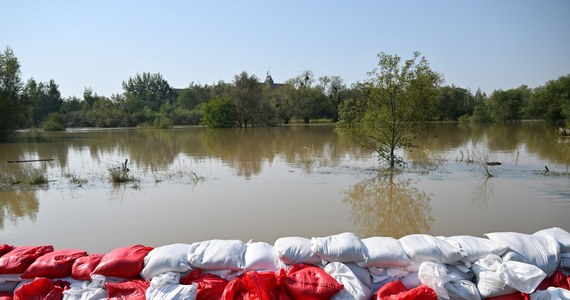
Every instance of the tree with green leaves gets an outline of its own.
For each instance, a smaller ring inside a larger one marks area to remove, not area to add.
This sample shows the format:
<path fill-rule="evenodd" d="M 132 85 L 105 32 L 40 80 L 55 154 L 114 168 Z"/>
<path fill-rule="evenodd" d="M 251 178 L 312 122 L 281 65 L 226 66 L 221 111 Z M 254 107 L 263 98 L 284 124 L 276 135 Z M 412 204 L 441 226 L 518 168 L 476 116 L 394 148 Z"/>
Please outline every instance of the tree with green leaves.
<path fill-rule="evenodd" d="M 238 123 L 238 114 L 236 108 L 234 104 L 230 99 L 226 97 L 219 96 L 215 98 L 202 105 L 203 114 L 202 119 L 202 124 L 210 128 L 224 128 L 237 127 Z"/>
<path fill-rule="evenodd" d="M 472 115 L 475 105 L 475 99 L 469 90 L 452 85 L 450 86 L 445 86 L 440 88 L 439 95 L 437 101 L 438 107 L 436 111 L 437 114 L 434 119 L 439 120 L 455 121 L 463 116 Z"/>
<path fill-rule="evenodd" d="M 524 85 L 515 89 L 503 90 L 495 90 L 491 95 L 488 100 L 489 109 L 492 117 L 495 121 L 501 122 L 518 121 L 522 119 L 523 113 L 523 109 L 527 104 L 530 93 L 530 89 L 525 85 Z"/>
<path fill-rule="evenodd" d="M 175 94 L 172 88 L 166 80 L 162 76 L 160 73 L 150 73 L 144 72 L 128 79 L 128 81 L 123 81 L 122 85 L 128 102 L 131 102 L 130 107 L 136 110 L 147 108 L 153 111 L 158 111 L 161 105 L 165 103 L 174 104 L 175 98 Z"/>
<path fill-rule="evenodd" d="M 319 86 L 324 94 L 330 102 L 334 108 L 333 115 L 333 122 L 338 122 L 338 111 L 340 106 L 346 97 L 347 93 L 347 88 L 340 76 L 324 76 L 319 78 Z"/>
<path fill-rule="evenodd" d="M 27 82 L 24 89 L 24 93 L 29 111 L 30 120 L 28 126 L 40 126 L 42 122 L 44 122 L 48 115 L 59 112 L 61 109 L 63 104 L 63 100 L 59 91 L 58 86 L 53 79 L 47 83 L 41 82 L 37 82 L 31 77 Z"/>
<path fill-rule="evenodd" d="M 564 113 L 566 107 L 566 110 L 570 109 L 570 75 L 562 76 L 555 80 L 550 80 L 543 86 L 538 87 L 533 90 L 529 98 L 528 104 L 525 109 L 526 115 L 533 118 L 540 118 L 559 123 L 563 123 L 570 120 L 567 113 Z"/>
<path fill-rule="evenodd" d="M 396 149 L 411 147 L 413 138 L 425 130 L 425 123 L 433 113 L 434 102 L 436 98 L 438 87 L 441 82 L 441 76 L 430 68 L 428 61 L 419 52 L 415 52 L 412 58 L 402 62 L 400 56 L 383 53 L 378 54 L 378 67 L 368 73 L 369 79 L 366 84 L 369 91 L 365 93 L 366 97 L 345 102 L 340 108 L 340 119 L 337 126 L 358 144 L 377 153 L 380 160 L 385 161 L 392 170 L 397 164 L 403 163 L 403 159 L 396 154 Z"/>
<path fill-rule="evenodd" d="M 23 118 L 24 106 L 22 102 L 22 87 L 20 65 L 16 56 L 10 47 L 6 47 L 4 51 L 0 53 L 0 138 L 4 138 L 14 130 L 19 124 Z"/>
<path fill-rule="evenodd" d="M 259 82 L 258 78 L 254 75 L 250 75 L 244 71 L 238 75 L 235 75 L 233 85 L 230 90 L 230 94 L 236 109 L 239 127 L 246 127 L 253 125 L 252 122 L 254 122 L 255 116 L 258 112 L 261 106 L 262 96 L 262 86 Z"/>

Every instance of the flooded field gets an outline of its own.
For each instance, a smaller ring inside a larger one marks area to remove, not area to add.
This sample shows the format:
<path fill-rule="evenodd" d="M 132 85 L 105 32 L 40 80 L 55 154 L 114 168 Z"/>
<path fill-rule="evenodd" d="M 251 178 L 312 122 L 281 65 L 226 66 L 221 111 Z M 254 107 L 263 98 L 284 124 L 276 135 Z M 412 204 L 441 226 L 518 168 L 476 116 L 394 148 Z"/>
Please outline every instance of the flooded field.
<path fill-rule="evenodd" d="M 375 235 L 399 237 L 411 233 L 428 233 L 434 235 L 469 234 L 479 236 L 486 232 L 503 231 L 531 232 L 554 226 L 570 229 L 570 139 L 558 136 L 556 128 L 544 122 L 524 122 L 516 124 L 475 125 L 451 123 L 436 124 L 430 134 L 417 139 L 418 148 L 401 153 L 409 164 L 400 171 L 390 174 L 381 171 L 376 155 L 357 146 L 327 125 L 215 130 L 196 128 L 161 130 L 118 129 L 114 130 L 75 129 L 62 133 L 20 132 L 12 140 L 0 144 L 0 176 L 10 178 L 20 174 L 40 174 L 49 181 L 45 185 L 4 184 L 0 190 L 0 242 L 15 245 L 51 244 L 58 248 L 77 248 L 92 252 L 104 252 L 134 243 L 155 246 L 179 242 L 187 243 L 216 238 L 273 242 L 282 236 L 323 236 L 348 231 L 355 232 L 362 238 Z M 124 183 L 112 183 L 110 170 L 117 170 L 132 179 Z M 492 177 L 487 176 L 482 160 L 501 162 L 499 166 L 487 167 Z M 51 161 L 8 163 L 14 161 L 49 159 Z"/>

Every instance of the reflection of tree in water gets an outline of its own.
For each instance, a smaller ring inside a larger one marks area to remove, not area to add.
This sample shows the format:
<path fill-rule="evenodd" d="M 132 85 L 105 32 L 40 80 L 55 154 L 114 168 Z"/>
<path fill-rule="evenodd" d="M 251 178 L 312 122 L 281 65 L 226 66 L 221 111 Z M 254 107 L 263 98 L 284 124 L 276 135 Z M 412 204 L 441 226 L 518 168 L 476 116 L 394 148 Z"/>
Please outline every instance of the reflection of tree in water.
<path fill-rule="evenodd" d="M 474 187 L 473 192 L 473 199 L 472 197 L 473 202 L 483 209 L 487 207 L 489 200 L 493 197 L 494 193 L 494 188 L 491 177 L 486 177 Z"/>
<path fill-rule="evenodd" d="M 417 188 L 411 179 L 405 179 L 395 180 L 393 172 L 364 180 L 350 187 L 343 201 L 352 205 L 351 213 L 355 223 L 361 227 L 361 236 L 391 236 L 397 238 L 414 233 L 423 233 L 429 231 L 434 221 L 430 207 L 431 196 Z"/>
<path fill-rule="evenodd" d="M 35 191 L 31 190 L 9 189 L 11 190 L 4 190 L 0 192 L 0 229 L 4 228 L 5 221 L 8 220 L 14 224 L 16 224 L 20 219 L 28 217 L 32 221 L 36 220 L 39 209 L 39 203 Z"/>

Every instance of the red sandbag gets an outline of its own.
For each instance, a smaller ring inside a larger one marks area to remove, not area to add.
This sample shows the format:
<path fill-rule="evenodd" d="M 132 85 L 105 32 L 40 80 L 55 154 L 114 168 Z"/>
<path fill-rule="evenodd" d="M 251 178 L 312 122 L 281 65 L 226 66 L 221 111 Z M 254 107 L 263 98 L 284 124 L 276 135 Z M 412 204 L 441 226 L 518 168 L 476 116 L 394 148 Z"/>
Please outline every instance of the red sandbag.
<path fill-rule="evenodd" d="M 206 273 L 202 273 L 200 269 L 194 269 L 185 277 L 180 280 L 181 284 L 189 285 L 193 283 L 197 283 L 197 296 L 196 300 L 216 300 L 221 299 L 223 293 L 225 289 L 229 282 L 221 277 L 212 274 Z"/>
<path fill-rule="evenodd" d="M 112 282 L 105 283 L 105 286 L 108 291 L 108 300 L 146 300 L 145 295 L 146 291 L 149 287 L 150 283 L 143 280 L 137 280 L 126 281 L 119 283 L 110 283 Z"/>
<path fill-rule="evenodd" d="M 530 300 L 530 298 L 528 294 L 526 294 L 518 292 L 519 293 L 515 293 L 499 296 L 486 298 L 486 299 L 491 300 Z"/>
<path fill-rule="evenodd" d="M 111 277 L 116 277 L 128 279 L 133 279 L 139 277 L 144 265 L 144 257 L 154 248 L 140 245 L 127 246 L 129 247 L 118 248 L 104 255 L 98 265 L 93 272 L 95 274 Z"/>
<path fill-rule="evenodd" d="M 9 252 L 4 255 L 0 257 L 0 274 L 19 274 L 24 272 L 37 258 L 46 254 L 53 251 L 53 246 L 49 245 L 47 246 L 20 246 L 15 248 Z"/>
<path fill-rule="evenodd" d="M 9 252 L 14 249 L 14 247 L 7 244 L 0 244 L 0 256 L 1 256 Z"/>
<path fill-rule="evenodd" d="M 77 258 L 73 263 L 71 269 L 71 278 L 78 280 L 91 280 L 91 274 L 96 268 L 99 264 L 104 254 L 91 254 L 89 255 Z"/>
<path fill-rule="evenodd" d="M 67 249 L 57 250 L 46 254 L 36 259 L 26 270 L 21 276 L 22 279 L 29 279 L 37 277 L 58 278 L 69 277 L 71 274 L 71 269 L 72 265 L 76 259 L 87 255 L 87 252 L 81 250 Z"/>
<path fill-rule="evenodd" d="M 422 284 L 415 288 L 409 290 L 400 280 L 388 283 L 381 287 L 376 293 L 375 300 L 411 300 L 415 299 L 428 300 L 436 300 L 438 299 L 437 295 L 434 290 L 427 286 Z"/>
<path fill-rule="evenodd" d="M 558 270 L 549 278 L 544 279 L 539 285 L 536 289 L 537 290 L 545 290 L 549 287 L 555 287 L 570 290 L 570 276 L 567 276 L 562 272 Z"/>
<path fill-rule="evenodd" d="M 274 272 L 254 272 L 248 272 L 232 280 L 226 287 L 221 299 L 228 300 L 291 300 L 291 298 L 280 286 Z"/>
<path fill-rule="evenodd" d="M 279 284 L 288 292 L 292 299 L 316 300 L 323 299 L 330 299 L 345 287 L 337 281 L 331 276 L 319 267 L 313 266 L 304 266 L 300 269 L 296 268 L 292 268 L 286 276 L 282 269 L 278 279 Z"/>
<path fill-rule="evenodd" d="M 63 292 L 69 285 L 69 283 L 62 281 L 53 282 L 47 278 L 38 278 L 29 283 L 24 284 L 15 290 L 14 293 L 13 300 L 61 300 L 63 297 Z"/>
<path fill-rule="evenodd" d="M 0 300 L 13 300 L 13 294 L 9 293 L 6 293 L 0 292 Z"/>

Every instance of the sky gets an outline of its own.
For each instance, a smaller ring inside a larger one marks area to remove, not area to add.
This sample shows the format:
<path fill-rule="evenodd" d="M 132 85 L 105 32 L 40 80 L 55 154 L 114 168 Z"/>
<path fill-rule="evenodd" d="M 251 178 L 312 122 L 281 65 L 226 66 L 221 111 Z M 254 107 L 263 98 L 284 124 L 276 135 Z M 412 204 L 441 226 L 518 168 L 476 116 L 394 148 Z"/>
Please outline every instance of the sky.
<path fill-rule="evenodd" d="M 495 90 L 515 88 L 524 84 L 533 88 L 570 73 L 570 1 L 566 0 L 430 0 L 375 1 L 303 0 L 279 1 L 266 0 L 148 1 L 144 0 L 52 1 L 8 0 L 1 3 L 0 34 L 0 49 L 12 48 L 21 65 L 22 80 L 55 81 L 63 97 L 82 96 L 87 86 L 99 95 L 110 96 L 115 93 L 122 93 L 122 82 L 142 72 L 159 73 L 175 88 L 187 87 L 190 83 L 211 84 L 221 81 L 231 82 L 234 76 L 245 71 L 263 80 L 269 70 L 275 82 L 283 82 L 309 69 L 316 76 L 340 76 L 347 85 L 368 79 L 367 73 L 378 66 L 377 54 L 383 52 L 409 59 L 416 50 L 426 57 L 432 69 L 443 75 L 445 85 L 454 85 L 475 91 L 478 87 L 488 94 Z"/>

